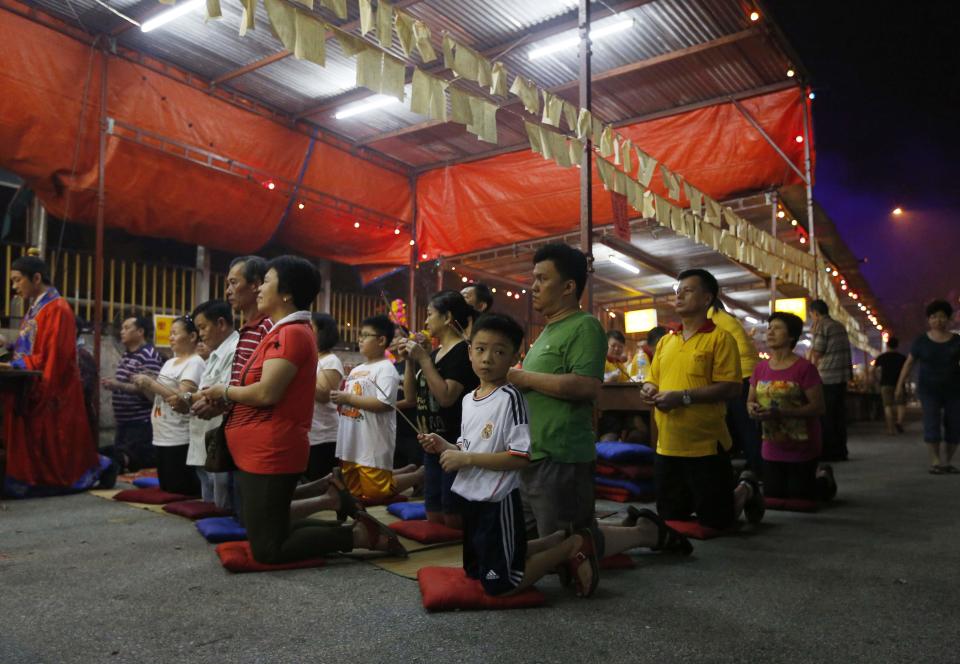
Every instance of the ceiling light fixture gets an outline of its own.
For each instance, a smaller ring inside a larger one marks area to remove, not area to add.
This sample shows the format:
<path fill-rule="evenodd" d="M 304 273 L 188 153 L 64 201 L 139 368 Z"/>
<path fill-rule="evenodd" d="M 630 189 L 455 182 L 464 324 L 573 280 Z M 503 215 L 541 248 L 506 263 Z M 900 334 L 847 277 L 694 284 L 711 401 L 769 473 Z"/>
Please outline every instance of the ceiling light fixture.
<path fill-rule="evenodd" d="M 636 275 L 640 274 L 640 269 L 610 254 L 609 258 L 610 262 Z"/>
<path fill-rule="evenodd" d="M 187 0 L 164 12 L 142 23 L 140 27 L 141 31 L 145 33 L 150 32 L 195 10 L 205 5 L 206 0 Z"/>
<path fill-rule="evenodd" d="M 562 39 L 554 42 L 531 50 L 528 54 L 528 59 L 533 60 L 559 51 L 568 50 L 577 46 L 580 42 L 580 38 L 578 35 Z M 634 19 L 629 18 L 618 21 L 609 23 L 600 27 L 593 28 L 589 34 L 590 41 L 594 41 L 601 38 L 630 29 L 634 26 Z"/>
<path fill-rule="evenodd" d="M 365 112 L 401 103 L 396 97 L 385 95 L 377 95 L 365 101 L 347 106 L 334 114 L 335 119 L 340 120 L 352 117 Z"/>

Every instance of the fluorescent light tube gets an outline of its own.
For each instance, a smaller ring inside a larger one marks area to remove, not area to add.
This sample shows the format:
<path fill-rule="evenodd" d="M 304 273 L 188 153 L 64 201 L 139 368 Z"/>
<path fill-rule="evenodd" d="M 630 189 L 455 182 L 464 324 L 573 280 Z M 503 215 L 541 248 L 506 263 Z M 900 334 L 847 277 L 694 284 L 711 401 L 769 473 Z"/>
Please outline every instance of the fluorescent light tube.
<path fill-rule="evenodd" d="M 395 104 L 400 103 L 396 97 L 385 95 L 378 95 L 362 102 L 348 106 L 335 113 L 335 119 L 340 120 L 344 119 L 373 110 Z"/>
<path fill-rule="evenodd" d="M 571 37 L 562 39 L 534 49 L 529 52 L 528 59 L 533 60 L 563 50 L 568 50 L 578 45 L 580 41 L 579 34 Z M 613 22 L 609 22 L 601 27 L 596 27 L 590 30 L 589 36 L 592 41 L 632 28 L 634 24 L 634 19 L 630 18 Z"/>
<path fill-rule="evenodd" d="M 205 0 L 186 0 L 179 3 L 172 8 L 142 23 L 141 27 L 141 31 L 145 33 L 152 31 L 205 5 Z"/>
<path fill-rule="evenodd" d="M 640 274 L 640 269 L 612 255 L 609 258 L 610 262 L 636 275 Z"/>

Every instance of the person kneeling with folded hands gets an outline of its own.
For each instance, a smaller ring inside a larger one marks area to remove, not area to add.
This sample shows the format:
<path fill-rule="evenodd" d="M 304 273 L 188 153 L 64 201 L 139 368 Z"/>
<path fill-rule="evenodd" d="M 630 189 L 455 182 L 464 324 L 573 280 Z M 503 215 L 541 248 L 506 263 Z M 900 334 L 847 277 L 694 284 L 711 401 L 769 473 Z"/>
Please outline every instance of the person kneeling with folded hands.
<path fill-rule="evenodd" d="M 529 587 L 546 574 L 560 568 L 563 575 L 569 573 L 576 585 L 579 596 L 586 597 L 594 593 L 599 579 L 598 562 L 591 530 L 583 529 L 569 536 L 561 531 L 527 542 L 524 516 L 519 487 L 519 471 L 529 463 L 530 437 L 526 402 L 519 389 L 507 383 L 507 371 L 518 362 L 523 335 L 521 327 L 510 317 L 497 314 L 485 314 L 476 321 L 471 331 L 470 357 L 473 369 L 480 380 L 480 387 L 463 398 L 461 434 L 455 445 L 432 433 L 417 436 L 426 451 L 438 454 L 444 471 L 458 473 L 451 489 L 465 499 L 463 510 L 464 536 L 463 563 L 467 576 L 479 580 L 488 595 L 509 595 Z"/>

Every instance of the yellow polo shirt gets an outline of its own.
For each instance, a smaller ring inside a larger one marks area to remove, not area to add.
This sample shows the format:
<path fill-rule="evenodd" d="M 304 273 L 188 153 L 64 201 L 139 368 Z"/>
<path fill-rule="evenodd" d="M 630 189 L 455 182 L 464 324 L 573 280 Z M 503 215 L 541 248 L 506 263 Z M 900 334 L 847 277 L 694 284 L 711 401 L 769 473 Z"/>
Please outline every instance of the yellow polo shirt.
<path fill-rule="evenodd" d="M 661 392 L 691 390 L 719 382 L 738 382 L 742 380 L 737 344 L 731 335 L 708 320 L 690 339 L 684 340 L 682 330 L 664 336 L 657 345 L 648 382 L 655 384 Z M 668 412 L 655 410 L 655 419 L 658 429 L 657 453 L 665 456 L 692 457 L 710 456 L 717 453 L 717 442 L 729 451 L 732 441 L 725 422 L 726 406 L 724 402 L 704 404 L 699 403 L 680 407 Z"/>
<path fill-rule="evenodd" d="M 630 382 L 630 374 L 626 363 L 620 362 L 613 363 L 609 358 L 605 360 L 604 371 L 604 382 L 608 382 L 621 383 Z"/>
<path fill-rule="evenodd" d="M 738 319 L 726 311 L 717 309 L 711 308 L 707 315 L 718 327 L 732 335 L 738 347 L 740 358 L 741 370 L 743 378 L 750 378 L 759 359 L 757 349 Z"/>

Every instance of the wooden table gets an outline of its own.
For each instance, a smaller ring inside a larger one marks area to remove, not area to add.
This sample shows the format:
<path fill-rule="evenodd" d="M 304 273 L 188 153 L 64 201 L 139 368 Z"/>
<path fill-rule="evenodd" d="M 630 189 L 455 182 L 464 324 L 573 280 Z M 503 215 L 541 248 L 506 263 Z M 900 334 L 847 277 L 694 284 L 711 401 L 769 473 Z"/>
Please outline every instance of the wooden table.
<path fill-rule="evenodd" d="M 657 438 L 657 429 L 651 406 L 643 402 L 641 395 L 642 383 L 603 383 L 596 404 L 597 412 L 609 411 L 632 412 L 650 412 L 650 426 L 651 446 L 655 447 Z"/>

